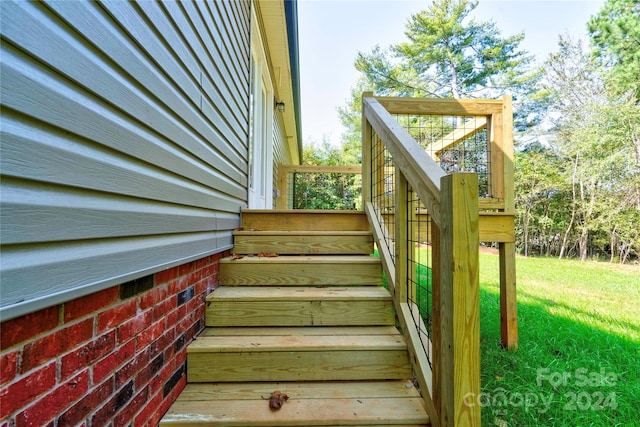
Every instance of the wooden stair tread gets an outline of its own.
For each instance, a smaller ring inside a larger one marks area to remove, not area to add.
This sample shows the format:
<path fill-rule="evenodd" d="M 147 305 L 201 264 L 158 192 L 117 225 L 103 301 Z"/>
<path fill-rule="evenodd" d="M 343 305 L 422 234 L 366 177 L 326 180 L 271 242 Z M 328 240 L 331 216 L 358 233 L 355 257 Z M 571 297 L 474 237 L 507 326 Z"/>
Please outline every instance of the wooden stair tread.
<path fill-rule="evenodd" d="M 378 398 L 393 397 L 397 398 L 410 397 L 420 397 L 418 390 L 414 387 L 411 381 L 406 380 L 370 381 L 292 382 L 253 382 L 231 383 L 200 383 L 188 384 L 180 396 L 184 400 L 196 401 L 213 400 L 254 400 L 258 397 L 265 396 L 276 390 L 280 390 L 291 397 L 302 399 L 327 398 Z"/>
<path fill-rule="evenodd" d="M 285 336 L 298 335 L 300 332 L 300 327 L 281 327 L 264 326 L 260 327 L 207 327 L 200 335 L 201 337 L 218 336 Z M 393 326 L 361 326 L 357 327 L 349 326 L 327 326 L 325 327 L 306 327 L 305 335 L 345 335 L 390 335 L 396 333 L 397 329 Z"/>
<path fill-rule="evenodd" d="M 429 418 L 424 410 L 421 398 L 331 399 L 290 399 L 278 411 L 269 410 L 267 401 L 261 400 L 186 402 L 177 400 L 165 416 L 160 425 L 188 426 L 193 425 L 210 425 L 202 423 L 213 423 L 217 426 L 363 426 L 372 427 L 386 425 L 429 426 Z"/>
<path fill-rule="evenodd" d="M 187 347 L 187 354 L 199 353 L 256 352 L 275 352 L 345 351 L 374 350 L 381 351 L 406 349 L 406 344 L 402 335 L 396 330 L 393 334 L 377 335 L 319 335 L 306 333 L 308 328 L 299 328 L 299 333 L 279 336 L 259 335 L 227 336 L 201 336 Z"/>
<path fill-rule="evenodd" d="M 296 230 L 292 231 L 286 230 L 247 230 L 242 229 L 238 230 L 233 230 L 233 236 L 258 236 L 262 235 L 267 236 L 308 236 L 312 237 L 337 236 L 372 236 L 371 231 L 350 231 L 312 230 Z"/>
<path fill-rule="evenodd" d="M 367 426 L 384 425 L 429 425 L 429 420 L 418 392 L 409 380 L 396 380 L 392 381 L 362 381 L 263 383 L 222 383 L 188 384 L 159 425 L 188 425 L 192 422 L 214 422 L 218 425 L 289 426 L 322 425 L 363 425 Z M 271 411 L 266 400 L 274 390 L 279 390 L 290 397 L 278 411 Z"/>
<path fill-rule="evenodd" d="M 332 287 L 307 287 L 297 286 L 283 287 L 245 286 L 241 287 L 233 286 L 221 286 L 205 298 L 209 302 L 222 300 L 229 301 L 277 301 L 281 300 L 294 301 L 299 300 L 303 301 L 320 300 L 389 300 L 391 296 L 388 290 L 381 286 L 375 285 L 371 286 L 347 287 L 330 286 Z"/>
<path fill-rule="evenodd" d="M 303 255 L 280 255 L 275 257 L 245 256 L 241 258 L 226 257 L 221 259 L 220 263 L 225 264 L 229 263 L 240 264 L 260 263 L 297 264 L 324 264 L 328 263 L 351 264 L 380 264 L 381 262 L 379 258 L 367 255 L 315 255 L 311 256 Z"/>

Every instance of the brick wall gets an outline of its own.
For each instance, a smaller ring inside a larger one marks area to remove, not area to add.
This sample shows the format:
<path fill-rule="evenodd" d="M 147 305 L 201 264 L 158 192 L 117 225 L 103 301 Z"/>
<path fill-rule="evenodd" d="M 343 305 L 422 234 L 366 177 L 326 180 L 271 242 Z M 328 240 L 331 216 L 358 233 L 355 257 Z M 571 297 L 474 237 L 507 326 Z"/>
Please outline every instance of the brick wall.
<path fill-rule="evenodd" d="M 81 298 L 3 322 L 0 333 L 0 426 L 128 426 L 155 426 L 186 384 L 185 369 L 186 345 L 204 328 L 205 297 L 217 284 L 218 260 L 227 254 L 218 254 L 176 267 Z"/>

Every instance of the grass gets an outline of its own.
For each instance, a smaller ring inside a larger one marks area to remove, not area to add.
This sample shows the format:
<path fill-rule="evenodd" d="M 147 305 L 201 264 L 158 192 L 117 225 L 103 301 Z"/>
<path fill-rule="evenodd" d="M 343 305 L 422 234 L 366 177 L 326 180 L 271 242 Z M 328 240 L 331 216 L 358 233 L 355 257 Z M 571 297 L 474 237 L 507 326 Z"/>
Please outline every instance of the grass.
<path fill-rule="evenodd" d="M 481 396 L 470 397 L 469 403 L 482 405 L 482 425 L 503 427 L 530 426 L 638 426 L 640 418 L 640 281 L 640 267 L 599 262 L 585 262 L 544 258 L 516 258 L 518 297 L 519 350 L 509 352 L 500 347 L 499 260 L 497 255 L 480 254 L 481 360 Z M 415 274 L 420 280 L 417 299 L 425 302 L 430 288 L 430 269 L 419 266 Z M 416 255 L 419 261 L 427 265 L 428 249 L 418 249 Z"/>
<path fill-rule="evenodd" d="M 592 262 L 584 263 L 546 258 L 517 258 L 519 351 L 508 352 L 500 348 L 498 256 L 480 254 L 481 316 L 481 369 L 482 395 L 474 402 L 482 404 L 482 425 L 518 426 L 636 426 L 640 417 L 640 313 L 640 267 Z"/>

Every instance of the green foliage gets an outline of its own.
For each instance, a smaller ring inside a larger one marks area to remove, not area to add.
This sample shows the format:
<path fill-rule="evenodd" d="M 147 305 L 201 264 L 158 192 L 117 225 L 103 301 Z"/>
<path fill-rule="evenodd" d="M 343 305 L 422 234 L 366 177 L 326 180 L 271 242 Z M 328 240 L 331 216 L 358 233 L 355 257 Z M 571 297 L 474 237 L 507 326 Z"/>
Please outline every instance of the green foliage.
<path fill-rule="evenodd" d="M 361 209 L 361 174 L 314 173 L 295 173 L 294 180 L 293 209 L 346 210 Z M 318 145 L 311 143 L 303 147 L 303 156 L 304 164 L 311 165 L 340 166 L 351 165 L 357 165 L 359 153 L 349 150 L 349 146 L 335 147 L 325 141 Z"/>
<path fill-rule="evenodd" d="M 547 123 L 550 127 L 545 149 L 540 145 L 527 147 L 516 155 L 516 197 L 518 216 L 519 246 L 525 254 L 535 252 L 560 256 L 577 255 L 584 261 L 589 256 L 609 256 L 612 261 L 618 256 L 621 262 L 637 257 L 640 250 L 640 242 L 637 238 L 637 222 L 630 221 L 640 216 L 640 108 L 625 98 L 613 97 L 598 65 L 580 43 L 560 37 L 558 52 L 552 54 L 546 62 L 543 87 L 547 101 Z"/>
<path fill-rule="evenodd" d="M 640 3 L 636 0 L 608 0 L 599 12 L 589 20 L 588 27 L 592 42 L 595 48 L 593 53 L 603 67 L 610 70 L 608 80 L 617 94 L 631 93 L 636 102 L 640 102 Z"/>
<path fill-rule="evenodd" d="M 492 96 L 529 84 L 521 78 L 525 67 L 533 59 L 518 48 L 524 37 L 523 33 L 504 39 L 493 22 L 478 22 L 467 18 L 478 3 L 466 0 L 435 0 L 429 8 L 411 16 L 407 22 L 405 31 L 408 41 L 391 47 L 385 50 L 377 46 L 368 54 L 359 52 L 354 66 L 366 77 L 368 83 L 381 95 L 390 94 L 401 96 L 469 97 Z"/>

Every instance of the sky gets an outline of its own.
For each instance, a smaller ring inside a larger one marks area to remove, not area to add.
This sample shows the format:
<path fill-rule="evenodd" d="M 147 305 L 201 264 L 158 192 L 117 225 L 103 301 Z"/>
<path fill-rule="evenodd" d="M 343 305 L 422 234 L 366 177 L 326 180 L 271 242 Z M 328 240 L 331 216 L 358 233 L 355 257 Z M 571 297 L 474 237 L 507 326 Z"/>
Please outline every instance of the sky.
<path fill-rule="evenodd" d="M 333 145 L 339 143 L 343 128 L 339 121 L 337 108 L 346 105 L 359 74 L 353 66 L 358 51 L 368 52 L 377 44 L 384 48 L 406 40 L 404 33 L 406 20 L 412 15 L 428 7 L 432 1 L 386 0 L 298 0 L 301 106 L 303 143 L 320 142 L 327 138 Z M 558 35 L 568 34 L 573 38 L 587 39 L 586 24 L 590 16 L 598 12 L 605 0 L 481 0 L 470 16 L 479 21 L 494 21 L 504 37 L 524 31 L 525 35 L 521 48 L 535 55 L 540 64 L 552 52 L 557 50 Z"/>

